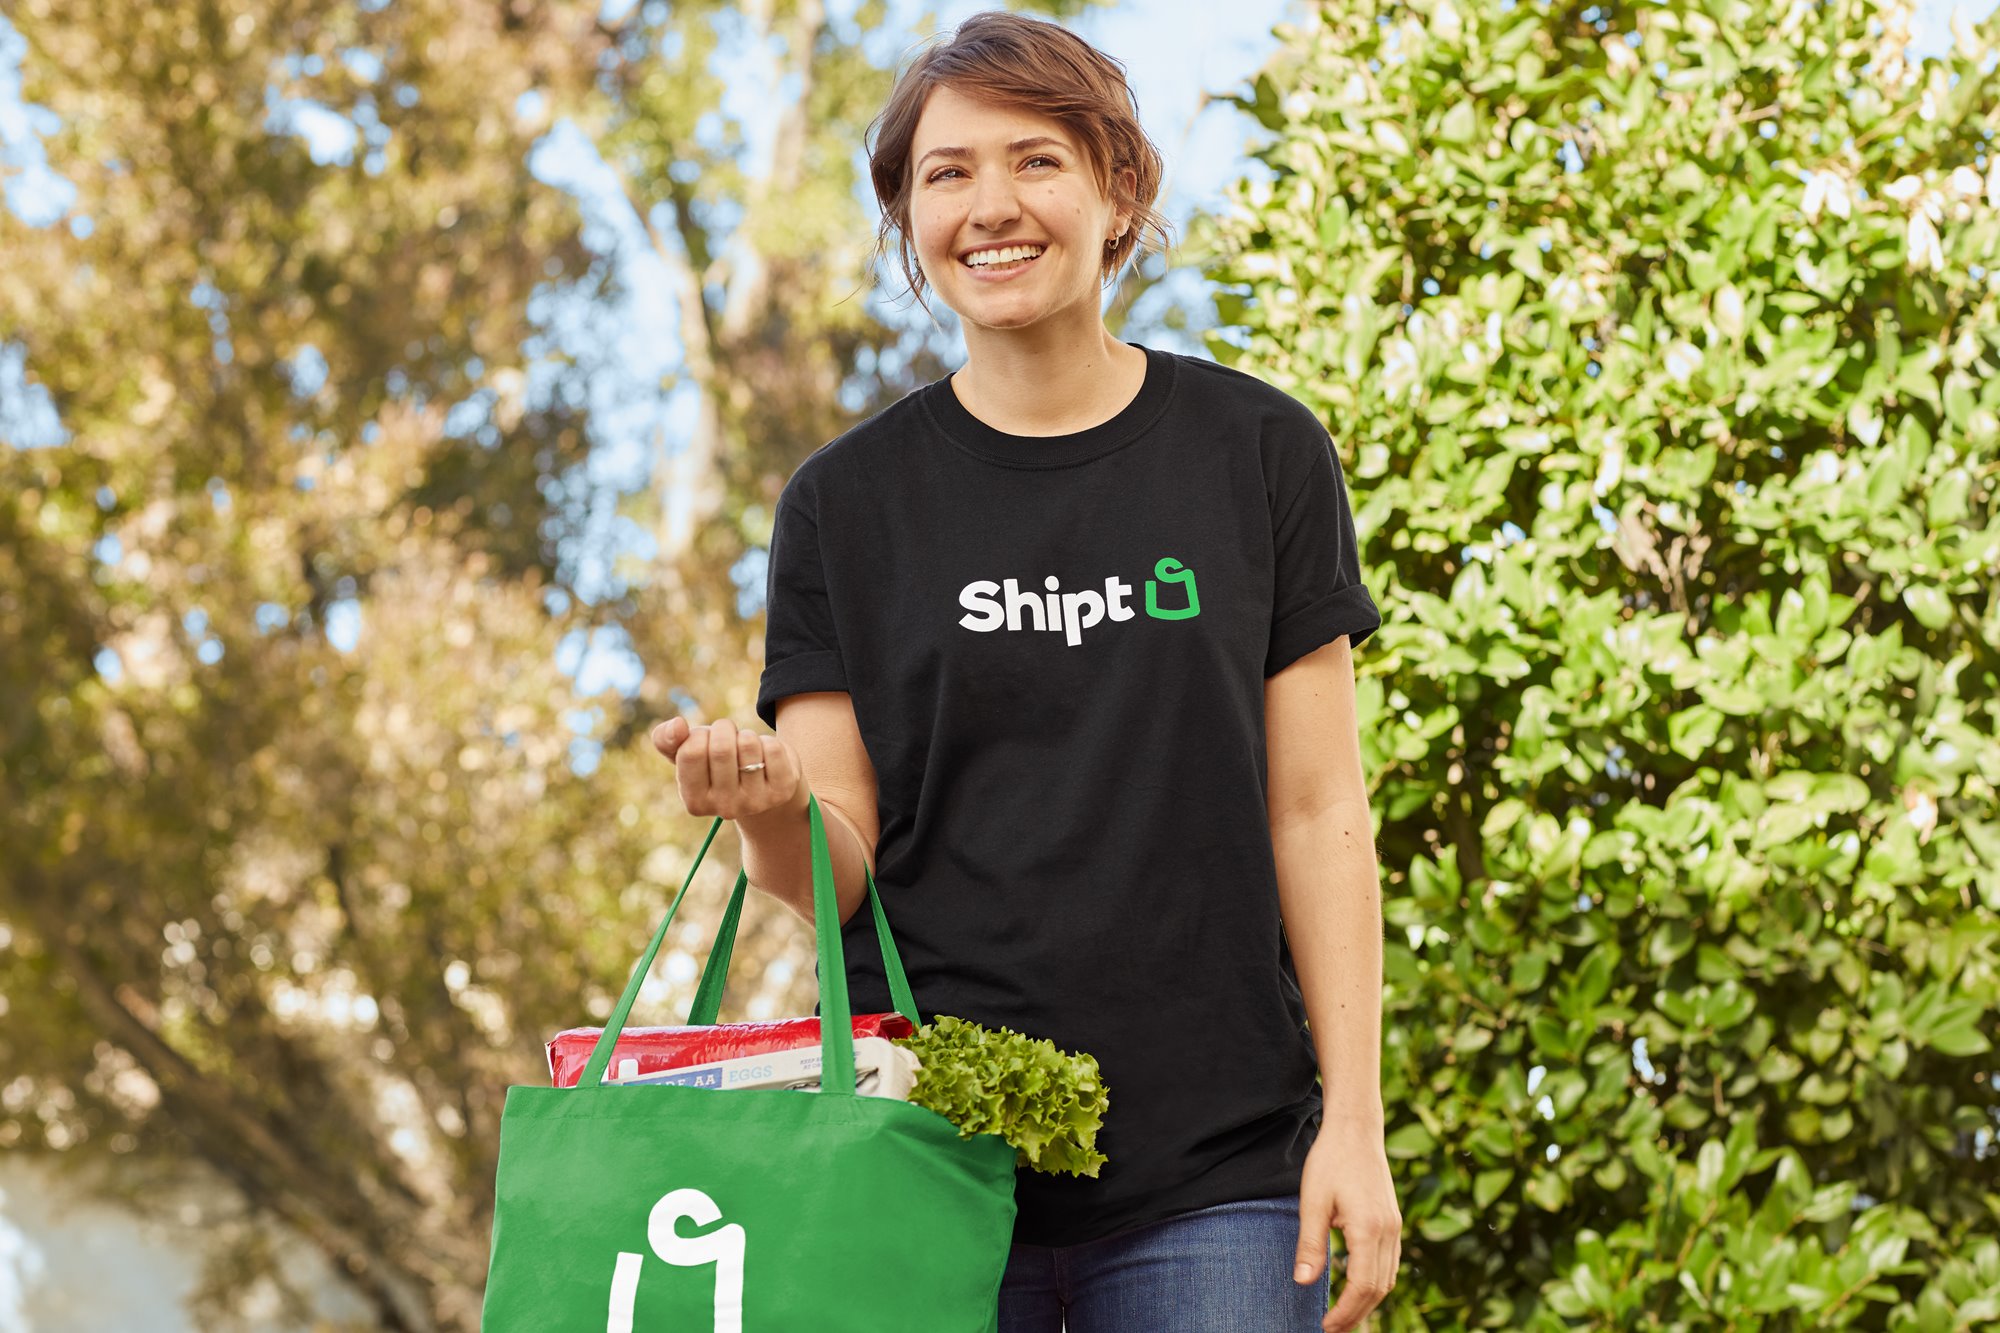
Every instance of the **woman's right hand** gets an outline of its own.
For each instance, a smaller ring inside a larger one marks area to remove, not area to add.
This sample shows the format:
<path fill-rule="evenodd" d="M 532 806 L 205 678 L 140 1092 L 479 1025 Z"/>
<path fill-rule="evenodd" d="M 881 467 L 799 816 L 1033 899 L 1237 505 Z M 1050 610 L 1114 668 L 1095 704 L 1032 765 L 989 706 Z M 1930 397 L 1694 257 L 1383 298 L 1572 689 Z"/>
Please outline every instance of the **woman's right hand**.
<path fill-rule="evenodd" d="M 685 718 L 677 715 L 655 726 L 650 733 L 656 749 L 675 763 L 679 795 L 689 815 L 718 816 L 738 822 L 790 806 L 805 807 L 804 769 L 795 750 L 781 738 L 740 728 L 727 717 L 708 725 L 694 726 Z M 742 766 L 764 764 L 761 770 L 745 772 Z"/>

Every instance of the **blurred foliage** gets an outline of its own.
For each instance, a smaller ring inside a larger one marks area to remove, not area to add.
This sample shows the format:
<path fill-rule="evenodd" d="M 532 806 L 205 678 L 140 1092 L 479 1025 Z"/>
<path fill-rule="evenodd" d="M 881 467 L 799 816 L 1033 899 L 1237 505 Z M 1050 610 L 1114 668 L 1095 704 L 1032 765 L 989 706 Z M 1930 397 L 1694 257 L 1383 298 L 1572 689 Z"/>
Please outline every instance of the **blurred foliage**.
<path fill-rule="evenodd" d="M 0 208 L 0 336 L 61 422 L 56 444 L 0 453 L 0 1148 L 43 1157 L 144 1211 L 196 1166 L 242 1193 L 191 1304 L 199 1327 L 231 1328 L 260 1277 L 279 1283 L 281 1310 L 308 1309 L 257 1217 L 297 1230 L 351 1280 L 382 1329 L 476 1328 L 505 1087 L 546 1080 L 545 1037 L 609 1012 L 709 821 L 685 819 L 646 727 L 673 711 L 751 720 L 762 634 L 734 575 L 767 541 L 767 509 L 799 459 L 851 422 L 937 372 L 936 351 L 863 311 L 870 223 L 854 195 L 861 138 L 890 81 L 862 52 L 907 46 L 876 2 L 838 23 L 817 3 L 642 5 L 607 23 L 597 2 L 305 4 L 295 0 L 22 1 L 6 14 L 27 45 L 20 72 L 52 170 L 77 188 L 67 221 L 35 226 Z M 702 403 L 694 436 L 639 497 L 610 495 L 588 470 L 602 439 L 584 359 L 553 351 L 550 308 L 611 301 L 632 269 L 593 249 L 579 201 L 529 171 L 530 151 L 565 120 L 601 150 L 681 297 L 685 378 Z M 727 1018 L 811 1009 L 810 928 L 761 895 L 749 904 Z M 718 35 L 786 62 L 773 151 L 754 155 L 705 69 Z M 632 1021 L 683 1022 L 711 923 L 691 910 Z M 608 596 L 585 597 L 580 567 L 607 502 L 660 536 L 658 555 L 619 560 Z M 579 698 L 572 674 L 582 638 L 635 651 L 647 670 L 636 690 Z M 353 123 L 354 152 L 330 157 L 284 123 L 301 106 Z M 731 873 L 716 867 L 710 910 L 719 913 Z"/>
<path fill-rule="evenodd" d="M 90 227 L 32 227 L 0 209 L 0 331 L 60 416 L 60 444 L 0 453 L 0 1146 L 76 1167 L 109 1162 L 134 1207 L 195 1161 L 322 1249 L 391 1329 L 474 1328 L 504 1087 L 543 1078 L 542 1039 L 610 1006 L 700 837 L 643 732 L 668 711 L 750 718 L 760 640 L 731 572 L 765 542 L 769 505 L 799 459 L 855 418 L 941 371 L 935 346 L 871 315 L 857 151 L 890 77 L 866 52 L 907 46 L 876 0 L 838 22 L 815 0 L 640 5 L 608 24 L 595 3 L 304 5 L 297 0 L 21 1 L 25 97 L 53 113 L 46 151 Z M 1360 682 L 1389 882 L 1387 1099 L 1411 1232 L 1392 1328 L 1973 1328 L 2000 1320 L 1994 1120 L 2000 933 L 1994 490 L 2000 409 L 1994 27 L 1963 28 L 1948 63 L 1904 64 L 1909 11 L 1865 0 L 1454 7 L 1327 0 L 1245 104 L 1281 136 L 1262 156 L 1278 175 L 1198 241 L 1230 289 L 1216 346 L 1318 406 L 1343 442 L 1386 623 Z M 625 274 L 586 246 L 577 202 L 526 171 L 529 149 L 562 117 L 599 147 L 675 287 L 697 424 L 624 511 L 659 541 L 597 602 L 575 595 L 592 487 L 588 366 L 537 361 L 552 296 L 612 297 Z M 812 969 L 804 925 L 759 896 L 742 933 L 750 1012 L 805 1012 Z M 774 52 L 775 135 L 755 153 L 708 69 L 723 39 Z M 286 1276 L 260 1231 L 231 1223 L 195 1310 L 214 1329 L 258 1275 Z M 649 669 L 635 693 L 579 700 L 557 652 L 576 633 L 632 644 Z M 314 101 L 365 126 L 368 152 L 326 163 L 270 122 L 274 98 Z M 681 1021 L 695 981 L 670 958 L 633 1021 Z M 709 926 L 694 910 L 669 948 L 698 954 Z M 364 627 L 351 652 L 327 639 L 343 613 Z M 454 405 L 478 399 L 479 429 L 448 427 Z"/>
<path fill-rule="evenodd" d="M 1663 0 L 1645 5 L 1327 0 L 1244 101 L 1279 138 L 1259 155 L 1276 179 L 1241 185 L 1205 235 L 1223 291 L 1214 354 L 1267 376 L 1320 409 L 1342 447 L 1385 624 L 1361 667 L 1362 722 L 1387 873 L 1385 1105 L 1406 1220 L 1405 1269 L 1381 1316 L 1388 1329 L 1967 1329 L 2000 1326 L 2000 1057 L 2000 611 L 1995 486 L 2000 467 L 1999 21 L 1957 25 L 1948 58 L 1906 64 L 1910 9 L 1873 0 Z"/>

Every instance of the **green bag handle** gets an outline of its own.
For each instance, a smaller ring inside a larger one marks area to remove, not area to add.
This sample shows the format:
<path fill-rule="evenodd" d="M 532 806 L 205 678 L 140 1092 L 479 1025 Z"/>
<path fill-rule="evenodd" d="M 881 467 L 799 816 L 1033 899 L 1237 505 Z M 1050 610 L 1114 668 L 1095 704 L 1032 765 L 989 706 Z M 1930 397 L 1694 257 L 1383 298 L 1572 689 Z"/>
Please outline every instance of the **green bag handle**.
<path fill-rule="evenodd" d="M 833 870 L 821 809 L 815 796 L 809 793 L 808 808 L 821 1000 L 822 1094 L 857 1096 L 851 1016 Z M 723 821 L 718 816 L 696 856 L 686 879 L 603 1029 L 577 1087 L 600 1088 L 618 1037 L 692 880 Z M 747 880 L 747 872 L 740 871 L 730 907 L 716 941 L 690 1020 L 709 1026 L 719 1004 Z M 899 1012 L 918 1023 L 914 1002 L 871 875 L 865 877 L 886 969 Z M 705 1020 L 693 1017 L 705 1011 Z"/>
<path fill-rule="evenodd" d="M 713 944 L 696 997 L 688 1014 L 688 1026 L 714 1025 L 723 994 L 740 917 L 748 887 L 747 872 L 740 871 L 733 893 Z M 916 1026 L 922 1025 L 873 877 L 864 859 L 862 867 L 894 1009 Z"/>

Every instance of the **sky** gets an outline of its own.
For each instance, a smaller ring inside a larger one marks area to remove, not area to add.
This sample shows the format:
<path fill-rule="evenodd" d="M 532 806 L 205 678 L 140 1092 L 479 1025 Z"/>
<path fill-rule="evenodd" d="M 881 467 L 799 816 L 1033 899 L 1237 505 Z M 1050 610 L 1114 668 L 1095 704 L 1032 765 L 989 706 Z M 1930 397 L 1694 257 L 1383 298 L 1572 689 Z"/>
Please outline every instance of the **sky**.
<path fill-rule="evenodd" d="M 562 390 L 562 372 L 571 363 L 587 366 L 584 392 L 594 447 L 571 499 L 581 531 L 563 550 L 564 580 L 586 604 L 622 595 L 621 557 L 644 562 L 653 554 L 653 534 L 618 511 L 620 496 L 648 486 L 654 460 L 688 435 L 696 406 L 693 385 L 664 389 L 682 355 L 669 280 L 638 219 L 584 133 L 564 120 L 543 133 L 525 164 L 539 179 L 574 194 L 586 219 L 584 237 L 620 277 L 620 290 L 607 301 L 559 291 L 540 293 L 531 309 L 545 353 L 531 361 L 527 396 L 539 404 Z M 1264 133 L 1247 116 L 1224 104 L 1202 105 L 1203 94 L 1240 91 L 1277 45 L 1272 27 L 1304 16 L 1298 0 L 1119 0 L 1073 19 L 1075 30 L 1124 64 L 1142 116 L 1168 163 L 1160 207 L 1181 235 L 1192 210 L 1219 206 L 1230 180 L 1263 172 L 1245 153 Z M 93 220 L 74 211 L 75 189 L 46 163 L 41 140 L 56 127 L 48 110 L 22 103 L 20 69 L 27 45 L 0 16 L 0 204 L 35 226 L 66 226 L 87 239 Z M 287 95 L 272 87 L 265 121 L 273 133 L 296 136 L 316 161 L 379 171 L 392 130 L 366 101 L 344 111 Z M 0 447 L 48 447 L 68 438 L 47 392 L 32 382 L 25 347 L 0 336 Z M 1199 272 L 1180 266 L 1137 306 L 1134 326 L 1155 344 L 1202 356 L 1206 285 Z M 586 699 L 610 688 L 630 697 L 640 686 L 644 667 L 621 629 L 611 625 L 566 639 L 557 659 Z M 768 89 L 776 78 L 774 55 L 724 44 L 716 63 L 726 85 L 724 109 L 741 119 L 753 157 L 769 151 Z M 909 56 L 917 43 L 987 6 L 982 0 L 888 0 L 900 36 L 870 52 L 884 62 Z M 1921 0 L 1911 50 L 1918 57 L 1949 46 L 1951 0 Z M 334 602 L 324 629 L 336 647 L 350 652 L 365 631 L 363 605 L 352 599 Z M 493 395 L 483 389 L 452 409 L 447 433 L 498 439 L 486 417 Z M 761 609 L 764 553 L 753 550 L 732 572 L 745 618 Z M 600 709 L 575 712 L 572 764 L 584 773 L 594 769 Z M 209 311 L 219 360 L 231 358 L 224 294 L 203 283 L 188 298 Z M 202 661 L 212 662 L 227 650 L 196 608 L 185 627 Z M 310 346 L 292 349 L 303 393 L 327 373 L 324 357 Z M 355 48 L 339 56 L 357 77 L 371 82 L 383 72 L 380 54 Z M 867 299 L 887 320 L 905 324 L 925 317 L 914 307 L 898 313 L 880 288 Z M 1192 315 L 1190 331 L 1174 332 L 1149 319 L 1171 303 Z M 275 603 L 258 609 L 259 633 L 289 622 L 292 611 Z M 99 544 L 98 559 L 115 566 L 125 553 L 114 532 Z M 602 14 L 614 20 L 641 3 L 666 0 L 602 0 Z M 860 0 L 828 0 L 835 24 L 850 23 Z M 99 671 L 115 682 L 126 666 L 108 649 L 99 657 Z M 286 61 L 286 73 L 316 75 L 317 56 Z M 517 115 L 539 117 L 538 92 L 518 100 Z M 856 193 L 872 217 L 874 206 L 862 169 Z M 1990 10 L 1995 0 L 1961 0 L 1970 15 Z M 567 609 L 568 593 L 551 590 L 551 609 Z M 219 481 L 210 490 L 219 508 L 229 500 Z M 377 8 L 394 0 L 355 0 Z M 936 22 L 917 26 L 927 8 Z"/>
<path fill-rule="evenodd" d="M 647 484 L 655 431 L 669 440 L 687 435 L 696 406 L 691 385 L 663 396 L 651 390 L 677 364 L 681 349 L 667 275 L 589 144 L 571 127 L 557 126 L 532 162 L 537 174 L 574 192 L 591 218 L 589 235 L 619 255 L 626 290 L 608 306 L 568 312 L 572 323 L 613 329 L 600 373 L 593 375 L 593 429 L 601 432 L 589 466 L 597 487 L 572 581 L 585 601 L 616 596 L 622 587 L 611 566 L 616 551 L 644 558 L 653 551 L 653 535 L 616 513 L 616 495 Z M 1168 163 L 1161 208 L 1180 233 L 1193 209 L 1219 207 L 1229 181 L 1262 170 L 1245 152 L 1265 134 L 1248 116 L 1222 103 L 1203 104 L 1203 94 L 1241 90 L 1278 45 L 1273 26 L 1303 18 L 1303 7 L 1280 0 L 1237 0 L 1224 4 L 1127 1 L 1087 12 L 1072 23 L 1077 32 L 1124 64 L 1144 122 Z M 1198 273 L 1182 267 L 1133 312 L 1148 341 L 1194 355 L 1207 355 L 1199 337 L 1207 285 Z M 564 644 L 564 670 L 573 670 L 579 695 L 612 688 L 629 695 L 640 686 L 644 666 L 622 629 L 608 625 Z M 757 92 L 777 77 L 770 64 L 747 60 L 731 69 L 724 109 L 743 118 L 753 156 L 768 151 L 768 120 L 760 118 Z M 891 0 L 891 12 L 917 37 L 948 30 L 987 4 L 966 0 L 930 7 L 938 21 L 926 31 L 914 26 L 925 7 L 911 0 Z M 739 591 L 738 614 L 753 617 L 762 607 L 766 553 L 753 549 L 731 572 Z M 1917 56 L 1947 49 L 1949 6 L 1933 2 L 1920 11 L 1911 50 Z M 1192 333 L 1180 335 L 1145 320 L 1170 301 L 1195 314 Z M 580 712 L 571 765 L 585 772 L 597 762 L 595 743 L 586 733 L 595 718 Z M 878 290 L 870 304 L 894 324 L 923 319 L 915 308 L 897 315 Z M 852 14 L 857 0 L 832 0 L 829 11 L 839 20 Z M 872 218 L 875 209 L 863 169 L 856 189 Z M 605 15 L 616 18 L 638 0 L 606 0 Z M 655 233 L 673 235 L 670 219 L 658 218 Z M 878 57 L 908 56 L 908 47 Z M 683 710 L 697 702 L 675 696 Z"/>
<path fill-rule="evenodd" d="M 619 198 L 608 171 L 576 128 L 557 125 L 530 163 L 540 177 L 574 192 L 591 218 L 586 235 L 617 254 L 626 289 L 607 309 L 569 312 L 578 326 L 592 324 L 618 331 L 600 375 L 593 375 L 593 429 L 603 429 L 589 467 L 600 489 L 588 526 L 591 553 L 581 556 L 574 580 L 585 599 L 615 595 L 620 585 L 609 563 L 612 551 L 646 557 L 653 549 L 652 534 L 617 516 L 611 495 L 645 485 L 657 432 L 684 438 L 697 408 L 692 385 L 662 396 L 647 391 L 678 364 L 681 350 L 669 279 L 637 216 Z M 1161 209 L 1179 229 L 1194 208 L 1219 205 L 1226 182 L 1245 172 L 1244 146 L 1262 130 L 1232 106 L 1201 103 L 1204 92 L 1239 91 L 1278 45 L 1272 27 L 1299 11 L 1285 0 L 1244 0 L 1231 4 L 1139 4 L 1129 1 L 1082 15 L 1074 30 L 1125 63 L 1141 115 L 1167 162 Z M 776 77 L 768 60 L 747 59 L 732 66 L 723 109 L 742 120 L 754 162 L 768 152 L 770 123 L 757 93 Z M 619 629 L 596 632 L 577 658 L 579 693 L 613 684 L 627 691 L 637 689 L 636 660 Z M 967 0 L 927 7 L 907 0 L 891 0 L 890 12 L 911 40 L 873 53 L 885 61 L 909 54 L 910 47 L 989 5 Z M 1180 270 L 1134 313 L 1142 317 L 1171 301 L 1197 306 L 1205 287 L 1198 274 Z M 755 551 L 732 573 L 739 589 L 739 613 L 747 617 L 761 609 L 764 553 Z M 915 307 L 898 314 L 878 290 L 869 304 L 893 323 L 906 326 L 924 317 Z M 1201 355 L 1199 339 L 1158 331 L 1151 340 Z M 865 168 L 857 172 L 857 194 L 873 219 L 875 207 Z M 832 0 L 828 10 L 838 23 L 852 16 L 857 0 Z M 616 20 L 637 0 L 606 0 L 604 16 Z M 916 26 L 926 8 L 937 17 L 935 27 Z M 655 233 L 672 236 L 670 219 L 658 218 Z M 574 757 L 589 762 L 587 740 Z"/>
<path fill-rule="evenodd" d="M 652 534 L 617 512 L 619 496 L 647 485 L 658 441 L 685 438 L 696 408 L 691 388 L 660 391 L 681 357 L 671 284 L 640 223 L 586 136 L 575 125 L 558 121 L 539 140 L 525 164 L 539 178 L 576 196 L 585 217 L 585 242 L 609 258 L 622 288 L 608 303 L 544 292 L 535 311 L 552 351 L 529 376 L 530 400 L 553 393 L 566 356 L 591 367 L 586 390 L 592 434 L 582 536 L 566 551 L 571 585 L 587 603 L 621 594 L 617 556 L 650 557 Z M 1278 44 L 1271 28 L 1299 12 L 1291 0 L 1235 0 L 1231 4 L 1122 0 L 1076 19 L 1074 29 L 1125 64 L 1143 118 L 1167 161 L 1161 209 L 1179 229 L 1195 207 L 1218 205 L 1226 182 L 1246 172 L 1244 148 L 1262 130 L 1231 106 L 1201 104 L 1204 92 L 1239 91 Z M 40 141 L 56 127 L 51 113 L 20 101 L 25 43 L 0 16 L 0 172 L 7 207 L 35 226 L 64 226 L 87 238 L 93 224 L 74 210 L 75 189 L 47 164 Z M 346 111 L 280 94 L 274 87 L 266 110 L 270 130 L 299 138 L 316 162 L 378 170 L 390 129 L 365 105 Z M 18 447 L 49 447 L 68 439 L 47 393 L 30 382 L 26 348 L 0 338 L 0 439 Z M 606 627 L 565 640 L 557 659 L 586 699 L 608 688 L 629 696 L 638 689 L 644 668 L 621 628 Z M 752 154 L 768 152 L 770 124 L 760 92 L 774 77 L 769 54 L 724 52 L 725 110 L 742 119 Z M 970 0 L 923 6 L 911 0 L 890 0 L 904 39 L 874 52 L 886 62 L 987 5 Z M 324 627 L 335 646 L 349 652 L 365 631 L 365 608 L 356 600 L 335 602 Z M 586 774 L 596 765 L 600 711 L 582 707 L 573 716 L 572 766 Z M 1184 270 L 1149 295 L 1140 316 L 1170 300 L 1197 307 L 1204 288 L 1199 274 Z M 761 609 L 763 552 L 754 552 L 735 570 L 741 615 Z M 219 358 L 230 357 L 224 295 L 202 285 L 188 299 L 209 311 Z M 474 397 L 450 414 L 447 431 L 477 436 L 487 429 L 485 399 Z M 205 662 L 226 651 L 197 609 L 184 625 Z M 312 392 L 326 368 L 317 348 L 295 349 L 301 392 Z M 357 49 L 341 57 L 365 81 L 381 72 L 380 56 Z M 115 566 L 125 553 L 114 532 L 98 545 L 97 558 Z M 289 621 L 288 608 L 272 605 L 258 611 L 264 632 Z M 127 665 L 108 649 L 99 658 L 99 671 L 115 683 Z M 1162 332 L 1153 339 L 1200 355 L 1199 339 Z M 850 20 L 859 0 L 829 0 L 835 22 Z M 640 0 L 605 0 L 604 15 L 615 20 Z M 529 93 L 515 107 L 520 115 L 536 116 L 538 94 Z M 921 318 L 916 310 L 894 317 L 879 292 L 872 301 L 888 318 Z M 287 73 L 318 73 L 310 59 L 290 61 Z M 873 217 L 863 170 L 856 193 Z M 937 17 L 935 27 L 916 26 L 926 8 Z M 552 592 L 552 609 L 564 609 L 566 595 Z M 227 490 L 217 485 L 213 499 L 226 506 Z"/>
<path fill-rule="evenodd" d="M 625 591 L 619 560 L 646 561 L 655 550 L 652 532 L 618 512 L 620 497 L 649 485 L 654 460 L 689 433 L 696 406 L 692 385 L 664 390 L 682 355 L 669 280 L 643 226 L 584 133 L 560 121 L 540 137 L 525 164 L 538 178 L 575 195 L 586 220 L 584 240 L 607 259 L 621 286 L 608 301 L 555 290 L 540 293 L 531 307 L 544 353 L 531 361 L 527 396 L 540 404 L 562 389 L 562 373 L 571 362 L 589 367 L 584 384 L 593 448 L 571 499 L 581 532 L 563 548 L 564 580 L 587 605 L 611 600 Z M 1248 116 L 1202 95 L 1241 90 L 1278 44 L 1271 28 L 1304 17 L 1298 0 L 1118 0 L 1073 19 L 1074 30 L 1124 64 L 1144 121 L 1167 161 L 1161 208 L 1181 236 L 1193 209 L 1219 207 L 1230 180 L 1263 171 L 1245 152 L 1265 135 Z M 20 68 L 27 46 L 0 16 L 0 204 L 36 226 L 64 226 L 87 238 L 93 223 L 74 209 L 75 190 L 45 162 L 41 140 L 56 127 L 49 111 L 22 103 Z M 285 95 L 274 85 L 266 102 L 270 131 L 299 138 L 315 161 L 379 171 L 392 130 L 367 101 L 343 110 Z M 31 382 L 25 347 L 0 336 L 0 447 L 48 447 L 68 438 L 46 391 Z M 585 701 L 609 688 L 629 697 L 640 687 L 645 667 L 621 628 L 606 626 L 565 639 L 557 658 Z M 1133 318 L 1150 343 L 1201 356 L 1207 284 L 1198 272 L 1180 266 L 1138 305 Z M 769 151 L 768 89 L 777 77 L 773 55 L 723 44 L 716 65 L 726 84 L 724 110 L 741 119 L 753 156 Z M 918 42 L 989 6 L 981 0 L 888 0 L 900 36 L 870 50 L 881 61 L 908 57 Z M 1922 0 L 1911 46 L 1913 56 L 1940 53 L 1950 45 L 1950 0 Z M 595 769 L 603 710 L 584 706 L 572 713 L 571 765 L 583 774 Z M 365 607 L 350 598 L 333 603 L 324 628 L 335 647 L 351 652 L 365 632 Z M 452 409 L 449 434 L 498 439 L 486 415 L 493 396 L 482 390 Z M 761 610 L 765 555 L 759 549 L 732 568 L 741 616 Z M 224 294 L 200 283 L 188 299 L 208 310 L 219 360 L 231 357 Z M 184 625 L 200 660 L 213 663 L 227 650 L 197 607 Z M 310 346 L 292 350 L 301 391 L 310 393 L 327 371 L 323 355 Z M 365 82 L 383 72 L 379 54 L 355 48 L 339 57 Z M 901 325 L 925 318 L 915 306 L 900 313 L 879 288 L 867 300 L 883 317 Z M 267 632 L 293 619 L 291 609 L 269 603 L 258 611 L 257 630 Z M 1176 333 L 1150 319 L 1172 304 L 1190 313 L 1190 330 Z M 114 531 L 98 545 L 98 560 L 115 566 L 125 553 Z M 850 22 L 860 0 L 828 0 L 835 24 Z M 602 0 L 604 17 L 616 19 L 647 0 Z M 98 669 L 114 683 L 127 666 L 107 648 Z M 318 57 L 293 58 L 286 73 L 316 75 Z M 516 114 L 539 119 L 538 93 L 519 99 Z M 855 191 L 872 218 L 875 206 L 862 169 Z M 1995 0 L 1961 0 L 1971 15 L 1991 9 Z M 567 609 L 569 594 L 551 589 L 551 610 Z M 210 497 L 226 507 L 228 492 L 217 481 Z M 676 229 L 656 218 L 655 234 L 673 236 Z M 394 0 L 356 0 L 371 8 Z M 937 21 L 917 26 L 926 9 Z"/>

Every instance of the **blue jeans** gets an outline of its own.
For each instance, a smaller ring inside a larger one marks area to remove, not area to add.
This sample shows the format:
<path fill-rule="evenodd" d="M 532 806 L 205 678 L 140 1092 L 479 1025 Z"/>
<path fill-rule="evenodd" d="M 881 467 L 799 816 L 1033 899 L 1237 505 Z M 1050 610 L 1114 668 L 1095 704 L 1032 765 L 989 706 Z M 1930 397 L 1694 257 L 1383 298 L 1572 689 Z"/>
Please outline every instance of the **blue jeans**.
<path fill-rule="evenodd" d="M 1299 1223 L 1297 1195 L 1217 1205 L 1095 1241 L 1063 1247 L 1014 1244 L 1000 1291 L 998 1333 L 1317 1333 L 1329 1305 L 1330 1252 L 1315 1282 L 1303 1286 L 1293 1281 Z"/>

